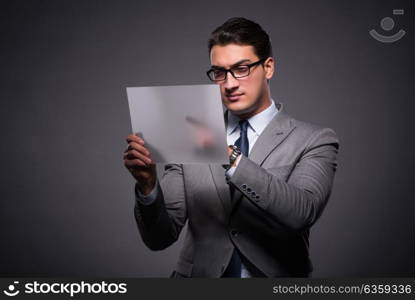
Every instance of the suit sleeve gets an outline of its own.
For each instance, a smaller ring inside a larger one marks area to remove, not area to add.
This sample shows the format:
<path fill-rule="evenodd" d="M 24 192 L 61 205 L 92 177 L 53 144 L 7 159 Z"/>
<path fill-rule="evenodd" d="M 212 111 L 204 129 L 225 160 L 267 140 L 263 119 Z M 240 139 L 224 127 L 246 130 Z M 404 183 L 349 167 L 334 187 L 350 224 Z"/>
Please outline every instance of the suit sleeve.
<path fill-rule="evenodd" d="M 243 195 L 263 210 L 265 214 L 291 229 L 297 231 L 301 231 L 310 227 L 320 216 L 327 202 L 331 192 L 334 176 L 337 166 L 337 156 L 339 145 L 336 135 L 330 128 L 316 130 L 312 135 L 300 157 L 287 178 L 283 178 L 268 171 L 246 157 L 242 157 L 230 181 Z"/>
<path fill-rule="evenodd" d="M 134 213 L 138 228 L 144 243 L 152 250 L 161 250 L 166 248 L 176 241 L 187 219 L 185 195 L 182 169 L 181 165 L 167 165 L 162 179 L 157 182 L 155 195 L 155 199 L 149 203 L 144 203 L 141 201 L 136 201 L 134 211 Z M 137 190 L 137 184 L 135 188 Z"/>

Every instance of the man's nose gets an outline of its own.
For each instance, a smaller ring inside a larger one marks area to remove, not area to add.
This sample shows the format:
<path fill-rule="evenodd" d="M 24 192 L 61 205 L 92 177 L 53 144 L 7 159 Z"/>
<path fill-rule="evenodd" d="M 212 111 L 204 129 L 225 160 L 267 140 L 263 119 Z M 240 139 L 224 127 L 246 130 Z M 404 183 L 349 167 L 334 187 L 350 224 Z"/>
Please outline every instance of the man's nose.
<path fill-rule="evenodd" d="M 239 81 L 229 72 L 226 77 L 226 80 L 224 82 L 224 88 L 228 90 L 232 90 L 238 87 L 239 85 Z"/>

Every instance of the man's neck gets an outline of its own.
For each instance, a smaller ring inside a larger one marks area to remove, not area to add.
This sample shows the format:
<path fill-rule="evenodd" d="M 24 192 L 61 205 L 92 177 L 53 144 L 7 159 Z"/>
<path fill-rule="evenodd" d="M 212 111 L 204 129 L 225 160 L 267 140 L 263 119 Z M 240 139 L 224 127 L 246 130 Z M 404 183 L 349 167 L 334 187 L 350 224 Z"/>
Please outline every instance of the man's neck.
<path fill-rule="evenodd" d="M 245 113 L 236 115 L 241 119 L 244 119 L 242 120 L 248 119 L 255 115 L 260 113 L 268 108 L 272 103 L 271 99 L 269 95 L 268 94 L 266 98 L 260 106 L 252 111 Z"/>

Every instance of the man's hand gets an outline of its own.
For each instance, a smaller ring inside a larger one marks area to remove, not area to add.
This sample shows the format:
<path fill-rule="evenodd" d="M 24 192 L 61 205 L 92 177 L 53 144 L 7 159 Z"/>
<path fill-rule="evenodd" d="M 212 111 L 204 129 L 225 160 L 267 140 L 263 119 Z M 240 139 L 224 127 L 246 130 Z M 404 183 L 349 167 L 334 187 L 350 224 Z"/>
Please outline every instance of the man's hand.
<path fill-rule="evenodd" d="M 157 177 L 155 164 L 153 162 L 149 150 L 145 147 L 145 143 L 143 139 L 135 135 L 128 135 L 126 139 L 128 144 L 128 148 L 124 152 L 124 163 L 125 167 L 129 170 L 133 177 L 137 180 L 139 189 L 143 195 L 147 195 L 154 189 L 156 182 Z"/>

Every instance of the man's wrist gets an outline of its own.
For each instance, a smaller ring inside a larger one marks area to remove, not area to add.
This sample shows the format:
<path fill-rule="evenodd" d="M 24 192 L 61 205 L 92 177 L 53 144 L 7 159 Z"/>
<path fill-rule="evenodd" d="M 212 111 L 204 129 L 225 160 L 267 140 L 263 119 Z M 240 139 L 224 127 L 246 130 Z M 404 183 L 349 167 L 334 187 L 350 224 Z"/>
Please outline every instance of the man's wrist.
<path fill-rule="evenodd" d="M 241 154 L 241 152 L 237 146 L 233 145 L 229 146 L 229 148 L 233 151 L 231 151 L 229 156 L 230 164 L 230 168 L 236 166 L 236 162 L 238 158 Z"/>
<path fill-rule="evenodd" d="M 143 196 L 147 196 L 148 195 L 154 190 L 156 181 L 154 181 L 143 183 L 137 181 L 137 186 L 139 191 Z"/>

